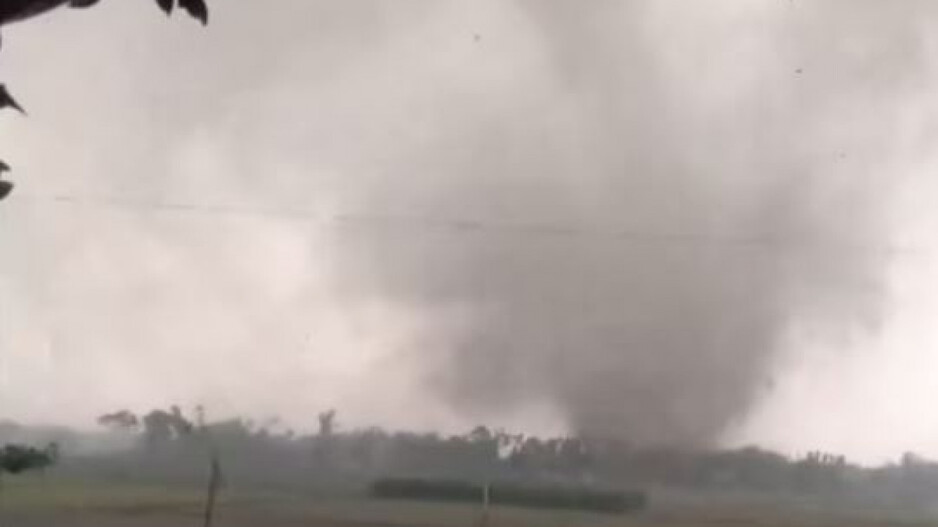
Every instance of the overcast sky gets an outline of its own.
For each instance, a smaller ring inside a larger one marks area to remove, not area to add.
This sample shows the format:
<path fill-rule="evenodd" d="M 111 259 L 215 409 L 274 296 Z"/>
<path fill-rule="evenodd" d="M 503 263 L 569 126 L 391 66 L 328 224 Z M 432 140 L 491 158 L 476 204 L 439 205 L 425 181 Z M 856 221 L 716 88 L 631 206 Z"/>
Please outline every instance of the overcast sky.
<path fill-rule="evenodd" d="M 757 443 L 792 453 L 821 448 L 873 463 L 911 450 L 938 457 L 938 331 L 932 321 L 938 310 L 938 182 L 938 7 L 930 2 L 740 0 L 684 2 L 443 1 L 215 0 L 207 29 L 178 14 L 168 22 L 151 1 L 107 1 L 89 10 L 64 10 L 4 29 L 0 76 L 31 115 L 2 114 L 0 156 L 14 167 L 17 191 L 0 206 L 0 418 L 88 426 L 104 410 L 203 404 L 215 415 L 279 416 L 298 428 L 312 427 L 316 411 L 338 407 L 340 424 L 460 430 L 481 421 L 533 431 L 627 432 L 643 441 L 706 434 L 725 444 Z"/>

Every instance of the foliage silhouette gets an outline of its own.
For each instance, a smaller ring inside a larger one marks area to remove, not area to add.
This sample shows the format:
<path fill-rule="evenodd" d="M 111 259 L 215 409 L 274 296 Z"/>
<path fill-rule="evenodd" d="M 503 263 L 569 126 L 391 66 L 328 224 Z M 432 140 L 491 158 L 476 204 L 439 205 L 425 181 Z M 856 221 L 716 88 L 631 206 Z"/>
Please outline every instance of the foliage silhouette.
<path fill-rule="evenodd" d="M 30 19 L 61 7 L 80 8 L 87 8 L 97 4 L 100 0 L 0 0 L 0 26 Z M 174 7 L 178 6 L 204 25 L 208 22 L 209 13 L 205 0 L 156 0 L 157 5 L 168 15 L 172 13 Z M 0 109 L 11 108 L 25 114 L 25 110 L 10 93 L 4 84 L 0 84 Z M 11 182 L 0 180 L 0 202 L 12 192 L 14 186 Z M 9 171 L 9 166 L 0 160 L 0 176 L 4 172 Z"/>
<path fill-rule="evenodd" d="M 6 445 L 0 449 L 0 473 L 19 474 L 31 470 L 42 469 L 52 465 L 56 462 L 58 455 L 58 448 L 56 444 L 52 443 L 45 449 L 39 449 L 32 447 L 23 445 L 15 444 Z"/>

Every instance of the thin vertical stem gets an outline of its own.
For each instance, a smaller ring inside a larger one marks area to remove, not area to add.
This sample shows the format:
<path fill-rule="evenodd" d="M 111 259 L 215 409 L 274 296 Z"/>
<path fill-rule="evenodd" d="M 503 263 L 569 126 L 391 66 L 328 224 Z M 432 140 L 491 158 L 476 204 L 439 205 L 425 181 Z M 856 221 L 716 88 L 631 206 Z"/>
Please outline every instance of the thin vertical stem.
<path fill-rule="evenodd" d="M 220 464 L 217 450 L 213 447 L 211 452 L 210 471 L 207 494 L 206 504 L 203 527 L 211 527 L 213 520 L 217 493 L 221 477 L 220 470 Z"/>
<path fill-rule="evenodd" d="M 490 485 L 487 483 L 483 485 L 482 500 L 482 508 L 478 524 L 478 527 L 487 527 L 489 517 L 490 501 Z"/>

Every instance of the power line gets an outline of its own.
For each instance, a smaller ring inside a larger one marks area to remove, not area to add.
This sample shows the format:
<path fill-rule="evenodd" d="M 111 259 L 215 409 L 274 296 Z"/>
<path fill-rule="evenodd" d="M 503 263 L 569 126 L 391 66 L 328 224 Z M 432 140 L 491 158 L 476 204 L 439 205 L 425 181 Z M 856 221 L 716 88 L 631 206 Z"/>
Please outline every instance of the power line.
<path fill-rule="evenodd" d="M 318 225 L 340 228 L 367 229 L 373 231 L 436 231 L 458 235 L 513 236 L 524 237 L 586 239 L 591 238 L 637 245 L 660 246 L 702 246 L 747 248 L 769 250 L 834 250 L 886 256 L 907 255 L 930 256 L 933 250 L 920 247 L 892 245 L 873 245 L 835 241 L 827 239 L 802 239 L 765 236 L 727 236 L 690 232 L 652 232 L 614 226 L 569 224 L 565 223 L 531 223 L 483 220 L 436 216 L 368 214 L 370 213 L 348 213 L 326 214 L 311 209 L 282 207 L 272 208 L 170 201 L 144 200 L 115 197 L 83 197 L 70 194 L 58 194 L 48 198 L 32 197 L 38 201 L 48 201 L 60 205 L 88 206 L 124 210 L 137 213 L 174 213 L 205 216 L 249 217 L 314 223 Z"/>

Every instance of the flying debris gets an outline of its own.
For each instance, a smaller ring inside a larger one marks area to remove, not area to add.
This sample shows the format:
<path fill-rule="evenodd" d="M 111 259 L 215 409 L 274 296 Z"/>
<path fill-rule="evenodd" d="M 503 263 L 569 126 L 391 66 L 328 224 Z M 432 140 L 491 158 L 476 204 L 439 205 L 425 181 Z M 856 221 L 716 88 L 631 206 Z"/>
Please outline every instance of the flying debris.
<path fill-rule="evenodd" d="M 0 109 L 3 109 L 9 107 L 14 109 L 25 115 L 26 113 L 25 111 L 12 96 L 9 92 L 4 84 L 0 84 Z"/>

